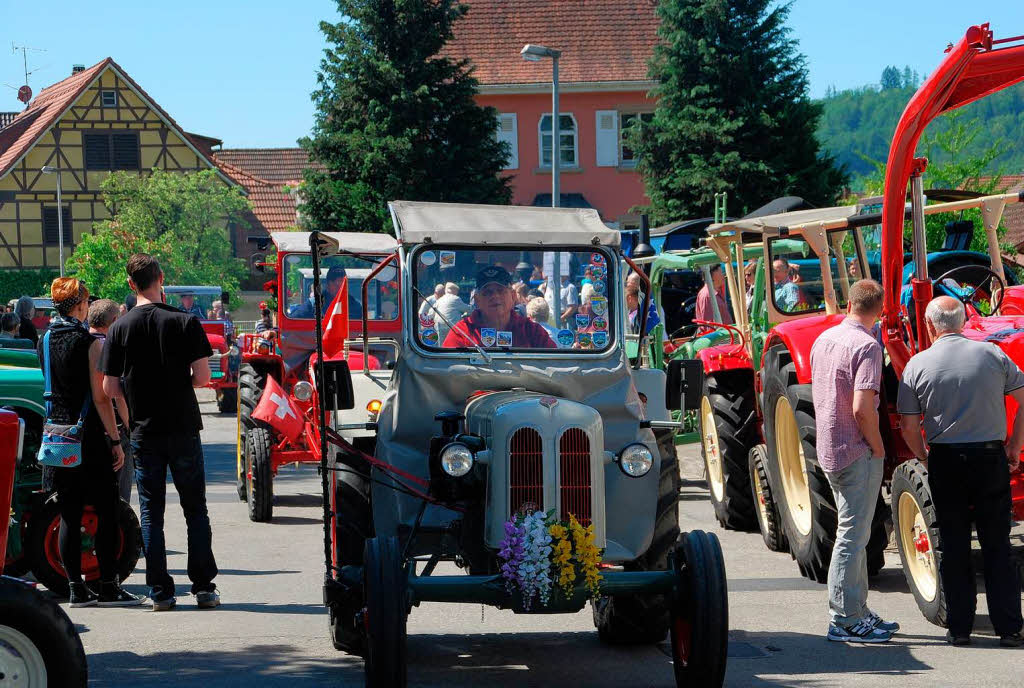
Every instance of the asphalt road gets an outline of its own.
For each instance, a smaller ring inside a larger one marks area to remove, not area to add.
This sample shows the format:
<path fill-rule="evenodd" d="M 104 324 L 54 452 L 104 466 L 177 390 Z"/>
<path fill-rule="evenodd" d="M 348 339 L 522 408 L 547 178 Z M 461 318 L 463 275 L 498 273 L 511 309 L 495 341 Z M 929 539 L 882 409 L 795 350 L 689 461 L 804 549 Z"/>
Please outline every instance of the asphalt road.
<path fill-rule="evenodd" d="M 198 610 L 190 596 L 180 596 L 177 610 L 166 614 L 137 609 L 67 609 L 79 629 L 89 659 L 91 684 L 98 686 L 335 686 L 362 685 L 362 661 L 334 651 L 328 638 L 326 613 L 321 604 L 322 552 L 319 483 L 313 467 L 283 469 L 276 483 L 275 517 L 271 524 L 251 524 L 233 486 L 235 419 L 217 415 L 214 403 L 203 402 L 209 500 L 223 605 L 217 610 Z M 789 556 L 767 552 L 758 534 L 729 532 L 716 527 L 703 485 L 694 479 L 682 491 L 679 508 L 683 529 L 711 529 L 722 539 L 729 579 L 731 629 L 728 686 L 960 686 L 1021 685 L 1023 650 L 1000 649 L 992 636 L 982 595 L 975 646 L 955 649 L 944 643 L 942 630 L 924 621 L 906 588 L 896 552 L 887 552 L 887 569 L 873 582 L 870 605 L 883 616 L 900 621 L 904 629 L 890 645 L 857 647 L 825 642 L 826 596 L 824 587 L 801 578 Z M 471 605 L 426 604 L 413 610 L 409 623 L 408 657 L 411 686 L 674 686 L 668 646 L 618 649 L 599 644 L 588 609 L 576 615 L 519 615 Z M 187 592 L 185 528 L 173 489 L 169 487 L 167 525 L 169 568 Z M 684 449 L 684 477 L 699 478 L 699 457 L 693 448 Z M 145 593 L 143 560 L 126 587 Z"/>

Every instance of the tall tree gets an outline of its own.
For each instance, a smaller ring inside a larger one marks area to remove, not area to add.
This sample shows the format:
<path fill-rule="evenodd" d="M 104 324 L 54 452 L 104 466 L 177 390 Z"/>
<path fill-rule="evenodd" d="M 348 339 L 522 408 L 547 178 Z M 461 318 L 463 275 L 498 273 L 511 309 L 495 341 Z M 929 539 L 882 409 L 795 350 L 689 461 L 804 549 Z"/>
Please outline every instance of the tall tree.
<path fill-rule="evenodd" d="M 509 178 L 500 176 L 509 154 L 507 144 L 497 142 L 497 111 L 474 103 L 478 83 L 467 60 L 454 60 L 441 54 L 455 23 L 468 9 L 454 0 L 336 0 L 343 21 L 336 23 L 320 22 L 328 43 L 318 76 L 318 88 L 313 94 L 316 110 L 312 136 L 299 140 L 314 162 L 322 163 L 326 171 L 307 170 L 301 194 L 303 224 L 314 230 L 380 231 L 390 226 L 386 202 L 394 199 L 484 203 L 508 203 L 511 197 Z"/>
<path fill-rule="evenodd" d="M 900 70 L 894 66 L 886 66 L 881 73 L 880 86 L 882 90 L 897 89 L 903 87 L 903 79 Z"/>
<path fill-rule="evenodd" d="M 786 194 L 798 195 L 819 206 L 835 202 L 847 178 L 844 170 L 837 167 L 832 156 L 821 151 L 815 132 L 822 108 L 809 100 L 806 64 L 786 26 L 789 4 L 778 6 L 774 0 L 659 0 L 660 39 L 651 67 L 651 75 L 660 82 L 653 92 L 658 102 L 652 121 L 633 128 L 628 134 L 637 154 L 656 222 L 710 214 L 715 192 L 728 191 L 730 215 L 743 214 L 774 198 Z"/>

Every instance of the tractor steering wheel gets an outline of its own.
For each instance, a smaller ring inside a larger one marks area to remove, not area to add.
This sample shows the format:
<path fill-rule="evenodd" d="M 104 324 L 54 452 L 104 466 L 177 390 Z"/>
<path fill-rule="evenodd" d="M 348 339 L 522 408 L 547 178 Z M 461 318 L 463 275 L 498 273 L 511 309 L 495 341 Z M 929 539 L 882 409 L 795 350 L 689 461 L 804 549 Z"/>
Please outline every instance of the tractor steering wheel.
<path fill-rule="evenodd" d="M 1004 279 L 991 269 L 980 265 L 962 265 L 949 270 L 933 280 L 933 284 L 941 286 L 946 279 L 954 279 L 959 272 L 982 270 L 989 274 L 969 290 L 963 288 L 963 293 L 953 295 L 965 305 L 972 304 L 979 311 L 975 298 L 979 290 L 986 286 L 990 287 L 986 290 L 989 296 L 990 313 L 996 313 L 1001 306 L 1005 295 L 1006 285 Z M 998 283 L 997 287 L 994 283 Z"/>

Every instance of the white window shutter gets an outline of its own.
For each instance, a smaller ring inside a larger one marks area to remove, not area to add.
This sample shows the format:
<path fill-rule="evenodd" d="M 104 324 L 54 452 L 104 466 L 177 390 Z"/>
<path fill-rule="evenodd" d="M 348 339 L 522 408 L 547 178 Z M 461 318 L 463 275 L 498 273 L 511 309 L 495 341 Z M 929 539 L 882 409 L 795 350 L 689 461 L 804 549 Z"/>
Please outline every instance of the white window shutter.
<path fill-rule="evenodd" d="M 618 133 L 618 112 L 614 110 L 598 110 L 596 114 L 596 166 L 613 167 L 618 165 L 619 138 Z"/>
<path fill-rule="evenodd" d="M 499 115 L 499 123 L 497 136 L 498 142 L 508 142 L 510 153 L 505 169 L 518 169 L 519 165 L 518 154 L 517 117 L 516 113 L 503 113 Z"/>

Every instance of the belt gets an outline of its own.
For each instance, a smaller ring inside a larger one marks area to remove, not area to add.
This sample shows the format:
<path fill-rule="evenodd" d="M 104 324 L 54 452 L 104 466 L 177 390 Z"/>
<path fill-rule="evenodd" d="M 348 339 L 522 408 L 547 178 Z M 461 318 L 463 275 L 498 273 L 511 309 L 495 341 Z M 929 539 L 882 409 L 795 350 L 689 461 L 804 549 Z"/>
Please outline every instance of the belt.
<path fill-rule="evenodd" d="M 931 443 L 931 448 L 940 448 L 955 451 L 968 450 L 1005 449 L 1004 443 L 999 440 L 990 440 L 992 441 L 959 443 Z"/>

